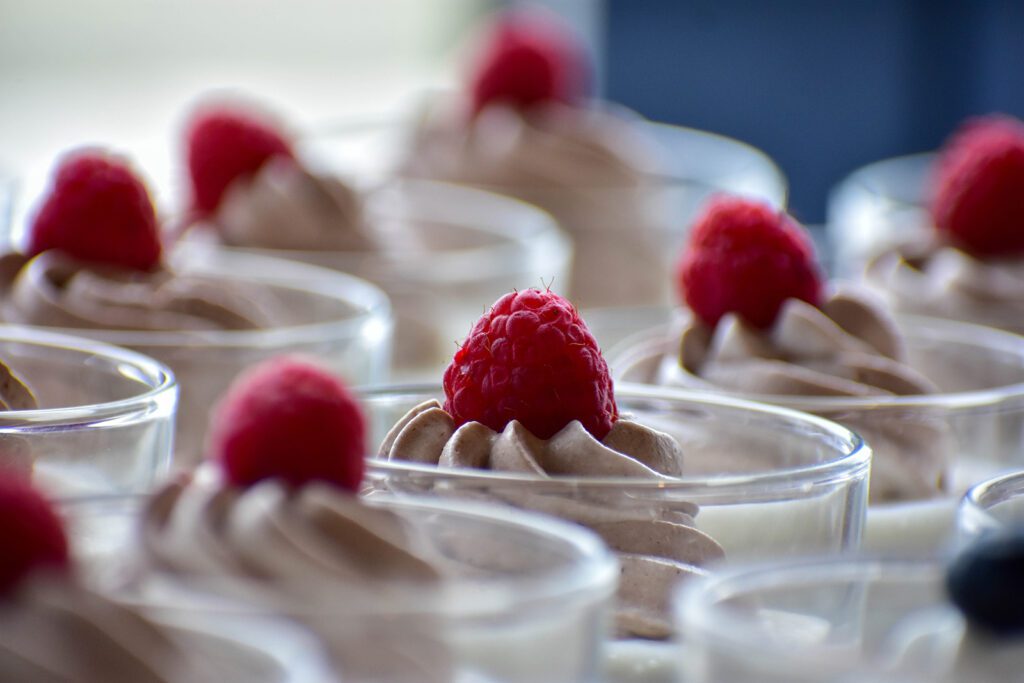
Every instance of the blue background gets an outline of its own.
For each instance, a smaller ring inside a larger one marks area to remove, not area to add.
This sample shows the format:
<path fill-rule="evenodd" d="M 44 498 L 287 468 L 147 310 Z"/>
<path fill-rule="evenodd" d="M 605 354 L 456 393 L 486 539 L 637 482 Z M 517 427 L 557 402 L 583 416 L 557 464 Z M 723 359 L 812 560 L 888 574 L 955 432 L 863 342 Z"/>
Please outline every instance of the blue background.
<path fill-rule="evenodd" d="M 790 179 L 792 211 L 807 223 L 822 221 L 828 189 L 852 169 L 880 158 L 936 148 L 966 115 L 1000 110 L 1024 117 L 1024 0 L 872 0 L 832 2 L 822 0 L 606 0 L 603 73 L 605 95 L 655 119 L 706 129 L 739 138 L 763 149 L 778 162 Z"/>

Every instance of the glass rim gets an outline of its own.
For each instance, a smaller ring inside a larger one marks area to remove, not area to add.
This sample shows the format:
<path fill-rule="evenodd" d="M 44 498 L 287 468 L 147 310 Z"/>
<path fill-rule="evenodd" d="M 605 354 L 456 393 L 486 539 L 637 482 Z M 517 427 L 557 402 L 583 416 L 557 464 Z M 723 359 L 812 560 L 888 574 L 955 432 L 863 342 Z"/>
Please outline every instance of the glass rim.
<path fill-rule="evenodd" d="M 363 279 L 344 273 L 279 257 L 238 251 L 218 250 L 215 257 L 257 266 L 263 263 L 269 267 L 293 270 L 297 275 L 286 278 L 257 276 L 254 281 L 312 293 L 338 301 L 349 301 L 355 297 L 361 302 L 356 313 L 344 319 L 246 330 L 155 330 L 99 329 L 39 326 L 67 336 L 84 336 L 112 345 L 137 347 L 190 346 L 234 348 L 238 347 L 255 348 L 285 347 L 293 343 L 358 335 L 360 329 L 373 321 L 386 328 L 392 324 L 391 305 L 385 293 L 377 286 Z M 180 243 L 171 250 L 207 249 L 207 245 Z"/>
<path fill-rule="evenodd" d="M 407 277 L 431 281 L 456 279 L 468 264 L 479 264 L 483 259 L 494 268 L 488 272 L 502 273 L 510 268 L 524 251 L 537 253 L 554 267 L 564 266 L 571 258 L 572 242 L 554 218 L 540 208 L 514 197 L 479 188 L 451 182 L 416 178 L 396 178 L 370 188 L 371 197 L 374 191 L 388 192 L 400 185 L 424 188 L 434 194 L 443 193 L 451 195 L 451 204 L 475 199 L 488 202 L 490 213 L 516 212 L 515 225 L 497 225 L 494 221 L 484 225 L 464 218 L 457 221 L 412 215 L 430 223 L 441 223 L 501 238 L 500 242 L 490 245 L 444 249 L 431 249 L 426 253 L 398 251 L 386 254 L 374 251 L 296 249 L 280 249 L 216 244 L 216 248 L 232 253 L 241 253 L 288 260 L 298 259 L 312 267 L 330 269 L 307 261 L 332 256 L 412 267 Z M 190 230 L 185 233 L 184 242 L 200 242 L 200 238 L 190 237 Z M 392 217 L 389 212 L 370 212 L 385 220 Z M 530 230 L 522 230 L 528 223 Z"/>
<path fill-rule="evenodd" d="M 799 411 L 812 411 L 867 410 L 885 408 L 940 408 L 966 414 L 974 410 L 989 410 L 994 406 L 1024 400 L 1024 380 L 993 388 L 914 395 L 842 396 L 825 396 L 747 393 L 722 391 L 721 395 L 735 396 L 752 402 L 765 402 Z M 911 325 L 913 329 L 945 334 L 947 340 L 953 339 L 990 350 L 994 349 L 1019 356 L 1024 364 L 1024 343 L 1020 335 L 1007 331 L 973 323 L 919 315 L 899 314 L 895 316 L 897 322 Z M 667 342 L 667 324 L 636 333 L 617 346 L 621 350 L 612 357 L 613 377 L 621 374 L 623 366 L 649 357 L 653 353 L 652 346 L 659 342 Z M 637 348 L 644 343 L 644 349 Z"/>
<path fill-rule="evenodd" d="M 1006 525 L 990 512 L 991 505 L 1007 500 L 1005 496 L 1024 495 L 1024 471 L 1014 471 L 996 476 L 977 483 L 970 487 L 960 500 L 957 512 L 958 525 L 961 531 L 973 534 L 1002 530 Z M 996 496 L 996 500 L 988 500 Z"/>
<path fill-rule="evenodd" d="M 764 641 L 764 629 L 743 615 L 721 608 L 722 602 L 760 591 L 807 585 L 826 585 L 834 583 L 895 579 L 903 583 L 944 578 L 946 567 L 942 558 L 935 556 L 900 557 L 866 554 L 797 558 L 787 560 L 726 566 L 715 572 L 678 585 L 673 593 L 672 604 L 677 626 L 686 637 L 696 637 L 732 651 L 743 650 L 774 661 L 801 662 L 829 662 L 836 655 L 835 651 L 810 645 L 800 652 L 786 651 Z"/>
<path fill-rule="evenodd" d="M 911 208 L 915 207 L 925 209 L 927 204 L 906 201 L 890 195 L 880 189 L 876 180 L 872 179 L 873 175 L 902 165 L 927 162 L 930 167 L 938 157 L 938 151 L 931 150 L 880 159 L 857 168 L 840 181 L 830 195 L 838 196 L 848 193 L 854 189 L 874 197 L 882 198 L 894 205 Z M 834 203 L 834 199 L 830 199 L 830 203 Z"/>
<path fill-rule="evenodd" d="M 367 461 L 367 472 L 418 474 L 451 481 L 499 483 L 526 488 L 533 492 L 572 489 L 655 491 L 676 491 L 708 494 L 735 491 L 737 496 L 754 484 L 761 491 L 815 488 L 867 472 L 871 461 L 871 447 L 855 432 L 832 421 L 792 409 L 735 398 L 679 389 L 617 382 L 614 389 L 617 398 L 664 400 L 695 407 L 755 413 L 762 416 L 776 418 L 814 430 L 820 436 L 828 436 L 845 447 L 838 457 L 823 462 L 752 473 L 674 477 L 667 479 L 645 479 L 633 477 L 588 477 L 552 475 L 544 478 L 527 474 L 463 468 L 445 468 L 432 465 L 380 459 L 372 455 Z M 382 400 L 391 397 L 438 396 L 442 392 L 439 384 L 397 384 L 363 388 L 356 393 L 361 401 Z"/>
<path fill-rule="evenodd" d="M 778 186 L 781 206 L 785 206 L 788 200 L 789 188 L 787 179 L 781 168 L 767 153 L 751 144 L 726 135 L 705 130 L 646 119 L 639 115 L 633 124 L 725 145 L 746 155 L 745 170 L 755 164 L 768 168 Z M 365 116 L 339 120 L 327 120 L 311 128 L 305 139 L 327 136 L 372 132 L 376 130 L 397 129 L 408 129 L 410 120 L 408 115 L 391 114 L 380 116 Z M 643 176 L 647 182 L 665 187 L 682 187 L 694 185 L 713 187 L 723 184 L 736 174 L 736 170 L 703 179 L 688 178 L 679 174 L 663 173 L 644 173 Z M 576 190 L 611 191 L 620 189 L 634 191 L 635 187 L 623 185 L 586 185 L 571 188 Z M 510 189 L 534 189 L 531 185 L 481 184 L 488 191 L 499 192 Z M 538 185 L 537 190 L 548 189 Z"/>
<path fill-rule="evenodd" d="M 0 324 L 0 340 L 35 346 L 40 346 L 78 353 L 90 353 L 121 364 L 126 364 L 138 371 L 148 387 L 144 392 L 127 398 L 98 403 L 25 410 L 0 410 L 0 433 L 19 432 L 36 428 L 45 430 L 57 424 L 72 425 L 83 422 L 94 422 L 132 412 L 169 395 L 177 395 L 178 383 L 173 371 L 164 364 L 141 353 L 91 338 L 77 336 L 55 328 L 42 328 L 22 325 Z"/>
<path fill-rule="evenodd" d="M 180 575 L 160 570 L 135 577 L 170 584 L 174 593 L 180 589 L 189 593 L 196 590 L 217 604 L 226 600 L 228 611 L 236 613 L 262 612 L 268 609 L 294 616 L 328 616 L 338 613 L 346 617 L 436 616 L 456 619 L 518 614 L 526 611 L 551 609 L 555 604 L 596 599 L 608 600 L 613 596 L 620 569 L 618 559 L 594 532 L 579 525 L 532 511 L 524 511 L 490 503 L 423 496 L 375 493 L 371 496 L 359 498 L 362 503 L 387 509 L 453 515 L 503 529 L 512 529 L 557 543 L 560 550 L 569 558 L 565 565 L 526 576 L 503 574 L 481 577 L 455 577 L 426 587 L 422 582 L 393 580 L 383 596 L 369 595 L 366 601 L 346 602 L 354 594 L 338 593 L 338 601 L 318 591 L 278 591 L 255 579 L 240 577 Z M 60 506 L 65 515 L 100 503 L 142 507 L 148 496 L 102 495 Z M 130 593 L 125 599 L 153 609 L 188 607 L 168 598 L 160 600 Z M 452 594 L 471 589 L 472 600 L 453 601 Z M 119 508 L 115 514 L 125 514 L 125 508 Z M 254 598 L 258 604 L 249 604 L 248 597 Z"/>

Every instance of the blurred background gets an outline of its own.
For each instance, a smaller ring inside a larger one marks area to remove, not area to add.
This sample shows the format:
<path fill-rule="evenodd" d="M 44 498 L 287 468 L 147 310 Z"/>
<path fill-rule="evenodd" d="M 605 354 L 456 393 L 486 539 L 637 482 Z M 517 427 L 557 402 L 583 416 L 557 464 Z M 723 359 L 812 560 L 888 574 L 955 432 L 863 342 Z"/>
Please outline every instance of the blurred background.
<path fill-rule="evenodd" d="M 597 60 L 597 92 L 654 119 L 720 132 L 760 147 L 777 161 L 790 180 L 792 211 L 809 223 L 822 221 L 828 188 L 854 168 L 876 159 L 935 148 L 964 116 L 1000 110 L 1024 117 L 1024 2 L 1013 0 L 553 0 L 541 2 L 566 17 L 586 39 Z M 0 166 L 15 170 L 49 161 L 62 149 L 87 142 L 108 143 L 144 158 L 169 146 L 189 102 L 209 90 L 236 89 L 268 102 L 299 126 L 331 119 L 372 117 L 408 108 L 422 90 L 454 84 L 472 26 L 497 6 L 516 4 L 481 0 L 176 0 L 172 3 L 155 0 L 0 0 Z"/>

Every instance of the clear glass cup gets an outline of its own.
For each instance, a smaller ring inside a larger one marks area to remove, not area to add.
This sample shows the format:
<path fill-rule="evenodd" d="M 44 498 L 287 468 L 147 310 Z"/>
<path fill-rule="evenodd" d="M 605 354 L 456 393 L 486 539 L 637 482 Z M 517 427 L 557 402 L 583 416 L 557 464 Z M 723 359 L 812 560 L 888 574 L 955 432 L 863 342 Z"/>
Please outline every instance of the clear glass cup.
<path fill-rule="evenodd" d="M 945 599 L 945 563 L 932 559 L 828 558 L 730 569 L 682 586 L 677 593 L 675 612 L 680 635 L 678 660 L 687 683 L 844 683 L 867 682 L 890 683 L 980 683 L 977 666 L 985 663 L 959 655 L 966 624 L 957 609 Z"/>
<path fill-rule="evenodd" d="M 1024 472 L 1018 471 L 992 478 L 974 485 L 969 489 L 960 502 L 957 514 L 957 524 L 960 540 L 966 542 L 985 535 L 1024 525 Z"/>
<path fill-rule="evenodd" d="M 936 158 L 935 153 L 924 153 L 882 160 L 856 170 L 831 190 L 827 208 L 827 229 L 834 274 L 839 277 L 859 277 L 870 258 L 904 241 L 930 234 L 932 228 L 929 210 L 929 177 Z"/>
<path fill-rule="evenodd" d="M 182 582 L 168 583 L 151 592 L 138 589 L 139 563 L 139 516 L 144 500 L 142 496 L 109 495 L 64 502 L 58 507 L 68 535 L 76 580 L 88 588 L 140 614 L 165 632 L 179 647 L 187 650 L 192 664 L 201 666 L 204 675 L 220 675 L 224 681 L 245 681 L 255 683 L 318 683 L 337 679 L 321 641 L 304 625 L 265 604 L 238 594 L 214 591 L 207 586 Z"/>
<path fill-rule="evenodd" d="M 365 192 L 365 218 L 369 224 L 398 224 L 410 227 L 427 246 L 399 246 L 386 252 L 321 250 L 315 251 L 219 247 L 228 250 L 291 259 L 355 275 L 376 284 L 389 295 L 395 315 L 395 376 L 407 379 L 437 376 L 450 359 L 455 348 L 485 308 L 508 292 L 532 287 L 561 286 L 567 282 L 572 255 L 571 243 L 547 214 L 522 202 L 480 190 L 439 182 L 393 179 Z"/>
<path fill-rule="evenodd" d="M 381 383 L 388 377 L 392 328 L 391 310 L 387 297 L 373 285 L 353 277 L 303 264 L 250 254 L 224 253 L 202 245 L 182 244 L 169 254 L 171 267 L 179 272 L 199 274 L 271 287 L 290 308 L 312 323 L 256 330 L 198 331 L 100 330 L 88 329 L 60 330 L 136 350 L 166 364 L 175 372 L 181 391 L 175 436 L 176 461 L 189 466 L 201 458 L 209 411 L 237 375 L 247 367 L 281 353 L 298 353 L 317 359 L 352 385 Z"/>
<path fill-rule="evenodd" d="M 864 540 L 865 549 L 884 552 L 932 553 L 954 539 L 956 500 L 971 484 L 1021 463 L 1024 434 L 1024 344 L 1018 336 L 998 330 L 959 322 L 912 316 L 899 316 L 896 321 L 905 341 L 909 365 L 934 381 L 943 393 L 917 396 L 854 397 L 798 396 L 746 394 L 740 397 L 808 412 L 840 423 L 861 434 L 874 450 L 875 471 L 883 459 L 892 458 L 901 441 L 912 439 L 919 430 L 936 431 L 952 453 L 951 467 L 946 476 L 948 494 L 932 499 L 874 504 L 869 508 Z M 614 376 L 627 381 L 655 382 L 659 362 L 676 351 L 666 326 L 641 332 L 608 353 Z"/>
<path fill-rule="evenodd" d="M 663 304 L 671 300 L 671 272 L 691 221 L 709 197 L 720 192 L 750 196 L 781 207 L 786 204 L 787 184 L 783 173 L 764 153 L 739 141 L 702 131 L 637 119 L 631 123 L 639 134 L 649 139 L 665 170 L 633 186 L 506 186 L 472 182 L 475 187 L 522 199 L 547 211 L 572 238 L 574 255 L 571 276 L 565 285 L 554 285 L 581 307 Z M 402 162 L 412 150 L 411 141 L 416 124 L 408 119 L 328 126 L 307 141 L 309 158 L 327 159 L 333 168 L 361 176 L 388 177 L 402 172 Z M 437 176 L 436 180 L 462 180 Z"/>
<path fill-rule="evenodd" d="M 140 499 L 97 501 L 79 508 L 73 517 L 79 525 L 106 526 L 120 530 L 120 541 L 113 539 L 102 554 L 92 546 L 84 564 L 89 580 L 126 600 L 177 615 L 180 626 L 189 627 L 225 610 L 210 611 L 210 604 L 246 605 L 249 609 L 233 614 L 234 622 L 246 629 L 245 614 L 287 616 L 317 633 L 344 682 L 432 683 L 473 681 L 499 683 L 588 683 L 594 680 L 609 622 L 608 611 L 618 577 L 618 562 L 596 536 L 582 528 L 548 517 L 475 502 L 392 496 L 378 493 L 365 498 L 365 504 L 397 513 L 417 542 L 435 549 L 444 562 L 444 578 L 437 584 L 391 582 L 377 590 L 341 582 L 325 591 L 321 582 L 315 587 L 265 583 L 241 577 L 230 581 L 156 573 L 135 562 L 123 562 L 135 546 Z"/>
<path fill-rule="evenodd" d="M 27 327 L 0 325 L 0 359 L 32 389 L 39 406 L 36 410 L 0 410 L 0 465 L 30 475 L 37 486 L 53 499 L 64 502 L 106 495 L 148 492 L 168 468 L 171 461 L 174 420 L 178 391 L 175 377 L 167 367 L 138 353 L 85 339 Z"/>

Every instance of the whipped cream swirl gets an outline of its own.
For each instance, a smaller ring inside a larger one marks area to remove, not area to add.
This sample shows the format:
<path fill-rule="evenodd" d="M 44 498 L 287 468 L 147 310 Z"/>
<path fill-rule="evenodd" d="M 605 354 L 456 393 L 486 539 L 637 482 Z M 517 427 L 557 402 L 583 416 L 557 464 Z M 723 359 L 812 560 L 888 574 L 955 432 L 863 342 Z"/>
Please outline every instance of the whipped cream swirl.
<path fill-rule="evenodd" d="M 356 497 L 342 494 L 325 484 L 310 484 L 294 492 L 270 479 L 243 490 L 197 479 L 180 479 L 165 486 L 151 498 L 144 513 L 143 542 L 148 559 L 161 569 L 192 575 L 240 577 L 267 580 L 305 590 L 313 581 L 350 582 L 371 582 L 385 580 L 438 581 L 437 559 L 418 543 L 394 513 L 364 505 Z"/>
<path fill-rule="evenodd" d="M 945 492 L 953 445 L 948 426 L 935 416 L 923 415 L 910 410 L 847 412 L 814 406 L 813 397 L 858 397 L 913 396 L 938 392 L 934 383 L 906 363 L 903 340 L 893 321 L 871 300 L 850 292 L 836 293 L 819 308 L 793 298 L 785 303 L 774 325 L 768 330 L 753 329 L 732 313 L 726 316 L 712 329 L 698 321 L 688 320 L 680 334 L 679 355 L 661 358 L 654 378 L 657 383 L 752 395 L 772 401 L 783 396 L 810 399 L 798 407 L 840 422 L 859 433 L 871 444 L 875 454 L 872 469 L 871 496 L 873 502 L 935 497 Z"/>
<path fill-rule="evenodd" d="M 222 241 L 231 246 L 269 249 L 350 252 L 371 251 L 379 248 L 372 233 L 365 225 L 363 203 L 361 195 L 338 178 L 314 173 L 285 158 L 278 157 L 267 161 L 254 176 L 238 179 L 230 185 L 213 219 Z"/>
<path fill-rule="evenodd" d="M 56 683 L 107 683 L 111 681 L 131 681 L 135 683 L 200 683 L 217 680 L 237 680 L 240 675 L 254 682 L 280 680 L 282 674 L 277 665 L 254 651 L 228 653 L 222 642 L 215 648 L 200 648 L 200 635 L 157 625 L 131 608 L 112 601 L 64 577 L 47 575 L 32 578 L 10 598 L 0 602 L 0 679 L 7 681 L 44 681 Z M 211 659 L 205 655 L 219 652 L 219 658 Z"/>
<path fill-rule="evenodd" d="M 423 116 L 413 134 L 407 156 L 399 170 L 403 175 L 443 180 L 480 187 L 516 197 L 547 210 L 574 239 L 574 265 L 569 289 L 578 305 L 591 307 L 668 301 L 667 273 L 651 265 L 663 263 L 665 200 L 663 187 L 654 179 L 661 166 L 655 146 L 638 131 L 637 118 L 592 108 L 571 107 L 555 103 L 523 113 L 500 104 L 489 105 L 473 119 L 444 107 L 433 107 Z"/>
<path fill-rule="evenodd" d="M 1019 333 L 1024 331 L 1024 259 L 1008 257 L 982 260 L 955 247 L 927 240 L 892 248 L 874 258 L 867 266 L 866 279 L 871 286 L 878 289 L 895 309 L 903 311 L 992 326 Z"/>
<path fill-rule="evenodd" d="M 181 274 L 165 269 L 143 272 L 80 262 L 56 250 L 51 250 L 30 258 L 11 252 L 0 258 L 0 311 L 5 322 L 32 325 L 86 329 L 141 330 L 250 330 L 273 326 L 285 316 L 271 297 L 263 296 L 255 289 L 218 278 Z"/>
<path fill-rule="evenodd" d="M 671 481 L 682 473 L 683 454 L 677 442 L 670 436 L 621 417 L 602 441 L 598 441 L 575 420 L 549 439 L 538 438 L 517 421 L 512 421 L 500 434 L 479 423 L 471 421 L 456 428 L 452 418 L 435 399 L 412 408 L 390 431 L 379 449 L 381 459 L 405 460 L 451 467 L 467 467 L 528 474 L 543 478 L 551 476 L 618 477 Z M 682 577 L 702 574 L 701 566 L 723 557 L 722 547 L 694 526 L 697 505 L 653 499 L 646 500 L 612 490 L 589 493 L 580 490 L 571 497 L 525 491 L 520 487 L 504 487 L 498 481 L 488 488 L 488 497 L 577 522 L 594 530 L 619 556 L 622 568 L 616 624 L 621 636 L 664 638 L 671 634 L 668 604 L 672 586 Z"/>
<path fill-rule="evenodd" d="M 276 604 L 283 595 L 286 610 L 295 607 L 296 617 L 311 627 L 324 642 L 339 669 L 355 678 L 438 683 L 451 681 L 453 662 L 445 645 L 438 639 L 436 622 L 428 616 L 405 615 L 400 623 L 394 617 L 367 611 L 368 618 L 358 621 L 344 612 L 357 603 L 367 608 L 396 585 L 436 588 L 450 569 L 450 559 L 412 534 L 398 514 L 366 504 L 325 484 L 310 484 L 294 491 L 271 479 L 242 490 L 223 485 L 209 468 L 201 468 L 195 477 L 171 482 L 151 498 L 143 514 L 142 541 L 146 560 L 154 569 L 184 577 L 213 579 L 222 588 L 236 587 L 251 599 L 264 598 Z M 259 586 L 269 589 L 265 596 L 251 592 Z"/>

